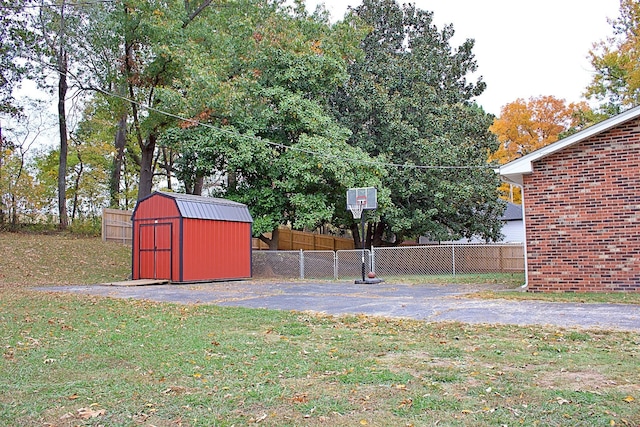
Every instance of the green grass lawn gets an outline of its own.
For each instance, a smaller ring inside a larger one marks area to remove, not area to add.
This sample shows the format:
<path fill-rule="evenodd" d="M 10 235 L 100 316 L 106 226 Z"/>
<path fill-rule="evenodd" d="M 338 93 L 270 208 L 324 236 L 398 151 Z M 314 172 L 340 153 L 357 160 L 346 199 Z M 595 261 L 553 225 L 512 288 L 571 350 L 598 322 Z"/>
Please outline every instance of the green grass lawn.
<path fill-rule="evenodd" d="M 638 362 L 640 337 L 632 333 L 508 326 L 487 326 L 396 320 L 362 316 L 331 317 L 306 313 L 207 306 L 189 306 L 5 289 L 0 304 L 0 333 L 3 355 L 0 367 L 0 425 L 213 426 L 245 425 L 261 421 L 270 426 L 434 425 L 484 426 L 521 425 L 639 425 L 640 374 Z"/>
<path fill-rule="evenodd" d="M 28 290 L 27 285 L 86 283 L 118 279 L 128 274 L 129 250 L 94 239 L 76 239 L 70 236 L 32 236 L 0 234 L 0 248 L 16 252 L 0 261 L 0 343 L 4 354 L 0 362 L 0 426 L 237 426 L 255 424 L 274 426 L 515 426 L 640 426 L 640 335 L 636 333 L 527 326 L 468 325 L 457 323 L 437 323 L 363 316 L 327 316 L 309 313 L 196 305 L 180 305 Z M 32 272 L 28 277 L 16 273 L 18 266 L 10 262 L 21 262 L 21 272 Z M 65 246 L 64 260 L 52 254 Z M 78 268 L 76 259 L 91 267 Z M 31 256 L 30 262 L 20 260 L 22 256 Z"/>

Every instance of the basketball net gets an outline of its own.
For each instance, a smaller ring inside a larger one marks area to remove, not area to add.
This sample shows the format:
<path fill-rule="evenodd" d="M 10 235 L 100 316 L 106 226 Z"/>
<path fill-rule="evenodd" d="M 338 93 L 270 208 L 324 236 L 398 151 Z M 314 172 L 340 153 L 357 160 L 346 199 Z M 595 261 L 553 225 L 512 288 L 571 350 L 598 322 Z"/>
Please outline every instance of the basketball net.
<path fill-rule="evenodd" d="M 366 199 L 362 199 L 358 198 L 355 205 L 350 205 L 349 208 L 352 214 L 354 219 L 360 219 L 363 211 L 366 204 Z"/>

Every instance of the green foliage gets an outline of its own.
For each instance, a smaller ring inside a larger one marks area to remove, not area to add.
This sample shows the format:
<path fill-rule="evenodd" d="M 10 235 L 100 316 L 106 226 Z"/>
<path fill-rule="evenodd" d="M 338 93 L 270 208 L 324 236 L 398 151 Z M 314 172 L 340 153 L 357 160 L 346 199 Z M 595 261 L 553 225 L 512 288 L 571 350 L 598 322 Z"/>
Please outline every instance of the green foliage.
<path fill-rule="evenodd" d="M 102 225 L 101 218 L 97 216 L 92 216 L 94 217 L 75 219 L 69 227 L 69 231 L 75 235 L 78 235 L 90 237 L 100 237 L 102 232 Z"/>
<path fill-rule="evenodd" d="M 42 197 L 43 187 L 34 180 L 32 164 L 17 149 L 9 149 L 0 154 L 0 225 L 4 227 L 10 223 L 10 228 L 17 228 L 21 222 L 34 222 L 46 205 L 46 198 Z"/>
<path fill-rule="evenodd" d="M 250 205 L 256 235 L 283 224 L 310 229 L 329 223 L 346 228 L 354 222 L 343 206 L 347 187 L 377 186 L 379 201 L 375 219 L 385 226 L 378 228 L 399 238 L 428 235 L 437 240 L 478 234 L 495 240 L 501 208 L 496 198 L 497 177 L 484 163 L 486 152 L 495 149 L 495 140 L 487 130 L 492 120 L 472 100 L 484 90 L 483 81 L 467 82 L 467 75 L 477 70 L 470 39 L 454 50 L 450 45 L 454 27 L 434 28 L 431 13 L 388 0 L 366 1 L 343 21 L 331 25 L 322 10 L 310 15 L 301 2 L 239 0 L 232 2 L 134 0 L 126 2 L 68 3 L 65 7 L 64 35 L 61 31 L 60 8 L 43 8 L 38 23 L 50 58 L 55 58 L 57 45 L 67 50 L 69 63 L 74 72 L 69 82 L 90 92 L 79 128 L 71 134 L 67 182 L 70 214 L 78 218 L 91 217 L 107 203 L 131 208 L 136 190 L 145 196 L 156 184 L 171 185 L 179 179 L 178 191 L 198 192 L 203 185 L 206 194 L 231 198 Z M 43 188 L 40 195 L 49 202 L 55 194 L 55 152 L 38 155 L 34 175 Z M 127 130 L 124 166 L 118 163 L 111 147 L 116 130 Z M 107 199 L 109 176 L 123 166 L 120 197 Z M 443 166 L 467 166 L 471 169 L 439 169 Z M 132 177 L 139 172 L 139 187 Z M 123 119 L 127 126 L 115 127 Z"/>
<path fill-rule="evenodd" d="M 381 187 L 381 178 L 385 173 L 382 167 L 373 165 L 370 157 L 361 150 L 345 143 L 351 133 L 326 112 L 325 104 L 328 96 L 347 79 L 345 59 L 354 57 L 358 39 L 344 39 L 351 33 L 342 24 L 333 28 L 317 17 L 309 16 L 300 8 L 295 17 L 280 7 L 266 8 L 244 4 L 243 19 L 227 20 L 233 6 L 218 15 L 206 15 L 207 25 L 218 29 L 212 36 L 203 33 L 200 41 L 183 47 L 184 54 L 195 60 L 197 67 L 187 66 L 188 82 L 198 89 L 171 101 L 192 119 L 162 133 L 160 143 L 179 155 L 175 161 L 176 177 L 183 181 L 185 188 L 193 188 L 198 179 L 207 176 L 226 176 L 226 182 L 209 192 L 215 195 L 227 197 L 248 204 L 254 219 L 253 230 L 256 235 L 271 231 L 281 224 L 289 224 L 298 229 L 314 229 L 326 222 L 344 222 L 344 196 L 347 188 L 364 183 Z"/>
<path fill-rule="evenodd" d="M 111 152 L 112 126 L 106 110 L 95 103 L 89 102 L 84 112 L 84 117 L 70 139 L 70 151 L 68 157 L 68 174 L 66 178 L 68 199 L 68 208 L 71 218 L 82 223 L 99 217 L 106 202 L 105 198 Z M 48 222 L 52 220 L 55 207 L 59 157 L 59 149 L 45 148 L 29 151 L 30 143 L 15 143 L 11 150 L 4 152 L 4 158 L 0 159 L 0 186 L 2 190 L 5 209 L 14 202 L 19 222 L 29 224 L 36 222 Z"/>
<path fill-rule="evenodd" d="M 109 204 L 107 200 L 110 168 L 113 154 L 112 139 L 115 132 L 114 119 L 108 105 L 98 99 L 94 99 L 85 106 L 83 117 L 75 132 L 71 134 L 70 143 L 70 149 L 68 161 L 67 192 L 70 203 L 71 219 L 101 216 L 101 208 Z"/>
<path fill-rule="evenodd" d="M 37 168 L 38 164 L 34 159 L 36 152 L 34 148 L 36 137 L 43 129 L 43 122 L 37 123 L 40 117 L 37 111 L 28 109 L 30 114 L 11 126 L 2 128 L 3 138 L 0 144 L 0 227 L 18 229 L 22 223 L 33 223 L 42 220 L 44 215 L 48 214 L 51 201 L 49 190 L 46 184 L 37 179 Z M 28 108 L 35 107 L 31 104 Z"/>
<path fill-rule="evenodd" d="M 417 9 L 411 3 L 400 6 L 393 0 L 368 0 L 355 10 L 350 18 L 354 24 L 370 30 L 360 44 L 365 55 L 349 65 L 349 81 L 333 95 L 330 102 L 334 117 L 353 132 L 348 142 L 374 156 L 383 154 L 388 161 L 403 166 L 391 169 L 382 184 L 390 190 L 392 205 L 381 214 L 386 231 L 394 232 L 399 242 L 405 237 L 429 236 L 435 240 L 453 239 L 477 234 L 491 240 L 498 239 L 500 227 L 498 219 L 503 209 L 496 191 L 499 180 L 485 162 L 486 152 L 497 148 L 496 139 L 487 131 L 493 118 L 472 102 L 472 98 L 483 92 L 485 85 L 480 79 L 474 83 L 466 81 L 466 75 L 477 70 L 472 52 L 473 40 L 467 40 L 454 51 L 450 45 L 454 27 L 447 26 L 440 32 L 432 23 L 432 13 Z M 415 168 L 420 164 L 427 168 Z"/>
<path fill-rule="evenodd" d="M 31 0 L 0 0 L 0 114 L 18 115 L 21 109 L 14 99 L 12 91 L 23 77 L 27 76 L 30 67 L 21 58 L 28 46 L 35 45 L 33 32 L 24 26 L 23 16 L 35 2 Z"/>

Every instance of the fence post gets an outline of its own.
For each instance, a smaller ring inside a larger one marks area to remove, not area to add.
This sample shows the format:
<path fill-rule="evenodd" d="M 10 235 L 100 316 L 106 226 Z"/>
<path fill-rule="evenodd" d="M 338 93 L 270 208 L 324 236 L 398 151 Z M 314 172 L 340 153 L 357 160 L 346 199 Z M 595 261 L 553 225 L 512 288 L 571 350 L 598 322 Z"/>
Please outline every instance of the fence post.
<path fill-rule="evenodd" d="M 102 212 L 101 231 L 102 236 L 102 240 L 103 242 L 106 241 L 106 222 L 105 211 L 103 208 Z"/>
<path fill-rule="evenodd" d="M 455 253 L 455 245 L 452 244 L 452 273 L 454 277 L 456 274 L 456 270 Z"/>
<path fill-rule="evenodd" d="M 299 260 L 300 272 L 300 279 L 304 279 L 304 254 L 302 249 L 299 250 L 300 254 Z"/>
<path fill-rule="evenodd" d="M 338 259 L 337 250 L 335 250 L 333 251 L 334 257 L 334 280 L 338 280 Z M 335 239 L 334 241 L 334 248 L 335 246 Z"/>

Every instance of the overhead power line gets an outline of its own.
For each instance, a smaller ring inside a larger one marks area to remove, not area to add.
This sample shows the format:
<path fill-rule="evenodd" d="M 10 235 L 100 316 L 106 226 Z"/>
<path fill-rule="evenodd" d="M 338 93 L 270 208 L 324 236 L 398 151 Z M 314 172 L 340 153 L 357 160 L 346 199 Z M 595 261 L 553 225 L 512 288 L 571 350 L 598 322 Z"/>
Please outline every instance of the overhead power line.
<path fill-rule="evenodd" d="M 340 160 L 346 162 L 373 166 L 388 167 L 393 167 L 403 169 L 432 170 L 465 170 L 495 169 L 495 167 L 488 164 L 482 165 L 419 165 L 417 164 L 382 162 L 374 160 L 366 160 L 343 157 L 320 152 L 275 142 L 268 139 L 253 135 L 244 135 L 236 132 L 194 119 L 181 116 L 146 104 L 128 97 L 111 92 L 100 88 L 90 88 L 93 90 L 107 96 L 120 99 L 129 103 L 134 104 L 140 108 L 195 125 L 204 127 L 233 136 L 240 136 L 281 149 L 294 151 L 326 159 Z M 59 73 L 59 70 L 55 69 L 49 64 L 37 61 L 42 65 Z M 77 77 L 71 73 L 67 72 L 66 75 L 76 81 L 78 81 Z"/>
<path fill-rule="evenodd" d="M 73 7 L 80 6 L 90 6 L 104 4 L 115 4 L 115 0 L 89 0 L 87 1 L 81 1 L 71 2 L 65 3 L 65 6 Z M 37 9 L 60 8 L 60 5 L 52 4 L 30 4 L 26 5 L 22 5 L 21 8 L 26 9 Z M 0 6 L 0 9 L 7 10 L 15 10 L 17 7 L 7 6 Z"/>

